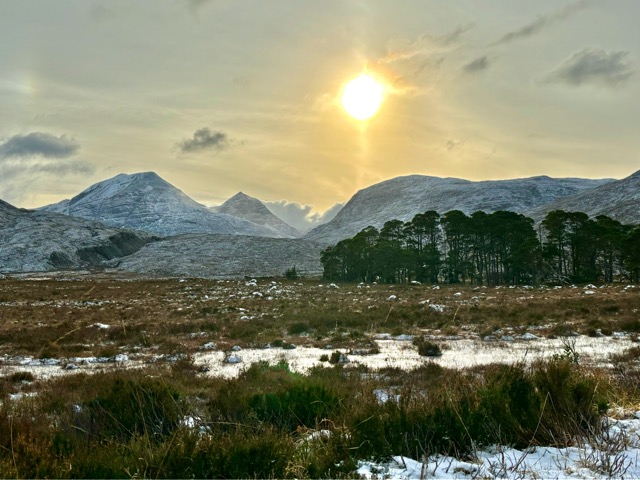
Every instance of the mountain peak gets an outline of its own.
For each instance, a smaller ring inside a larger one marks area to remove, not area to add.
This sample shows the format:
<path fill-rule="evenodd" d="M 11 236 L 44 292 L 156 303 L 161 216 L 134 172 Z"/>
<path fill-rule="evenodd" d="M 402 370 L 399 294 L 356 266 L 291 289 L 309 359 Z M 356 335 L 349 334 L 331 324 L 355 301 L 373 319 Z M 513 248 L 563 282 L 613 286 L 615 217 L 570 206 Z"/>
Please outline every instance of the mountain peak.
<path fill-rule="evenodd" d="M 231 197 L 226 201 L 225 201 L 223 205 L 226 204 L 235 202 L 240 201 L 253 202 L 257 202 L 262 203 L 256 198 L 250 196 L 241 191 Z"/>
<path fill-rule="evenodd" d="M 120 174 L 91 186 L 71 199 L 43 207 L 42 210 L 100 221 L 110 226 L 123 227 L 147 231 L 159 235 L 166 236 L 190 233 L 217 233 L 264 236 L 274 236 L 270 230 L 242 219 L 213 212 L 203 205 L 197 202 L 153 172 L 143 172 L 132 174 Z"/>
<path fill-rule="evenodd" d="M 167 183 L 166 181 L 155 172 L 151 171 L 141 172 L 130 174 L 120 174 L 125 175 L 133 179 L 148 181 L 159 181 Z"/>
<path fill-rule="evenodd" d="M 289 237 L 296 237 L 300 236 L 300 232 L 275 215 L 258 199 L 248 195 L 240 191 L 219 206 L 214 208 L 216 212 L 229 214 L 252 222 L 258 225 L 264 226 Z"/>

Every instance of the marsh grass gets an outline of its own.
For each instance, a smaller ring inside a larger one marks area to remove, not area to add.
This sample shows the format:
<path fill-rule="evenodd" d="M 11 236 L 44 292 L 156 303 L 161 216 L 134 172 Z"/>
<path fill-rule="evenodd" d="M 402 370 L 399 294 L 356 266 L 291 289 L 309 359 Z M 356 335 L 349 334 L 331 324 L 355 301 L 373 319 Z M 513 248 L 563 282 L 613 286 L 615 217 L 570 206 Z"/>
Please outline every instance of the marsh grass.
<path fill-rule="evenodd" d="M 540 335 L 566 336 L 575 331 L 640 332 L 640 290 L 599 289 L 596 295 L 584 297 L 579 289 L 477 289 L 443 286 L 436 291 L 429 286 L 341 285 L 339 289 L 320 287 L 316 281 L 279 282 L 273 292 L 271 280 L 249 286 L 242 282 L 154 280 L 121 281 L 107 278 L 92 281 L 34 281 L 0 280 L 0 353 L 48 358 L 79 354 L 109 356 L 131 350 L 180 355 L 175 362 L 89 375 L 82 373 L 36 382 L 21 373 L 1 378 L 0 433 L 0 476 L 6 478 L 73 477 L 110 478 L 131 477 L 352 478 L 358 459 L 384 459 L 393 454 L 421 458 L 440 453 L 472 458 L 483 445 L 502 444 L 524 448 L 537 445 L 575 445 L 598 432 L 608 403 L 640 405 L 640 353 L 632 349 L 610 359 L 615 368 L 604 372 L 561 357 L 531 365 L 489 365 L 466 370 L 448 370 L 425 360 L 424 366 L 408 372 L 393 367 L 371 372 L 364 367 L 340 364 L 337 349 L 352 351 L 376 348 L 373 333 L 411 334 L 420 339 L 426 334 L 495 333 L 505 329 L 522 332 L 535 325 Z M 206 378 L 190 356 L 205 342 L 213 341 L 221 348 L 233 345 L 332 345 L 325 358 L 337 362 L 302 375 L 292 372 L 286 363 L 250 365 L 237 379 Z M 38 395 L 12 401 L 10 394 L 29 391 Z M 382 402 L 376 391 L 389 392 L 392 399 Z M 430 303 L 447 306 L 441 313 L 429 307 Z"/>
<path fill-rule="evenodd" d="M 363 336 L 384 332 L 419 335 L 428 332 L 444 332 L 448 335 L 457 335 L 462 331 L 491 332 L 507 327 L 522 330 L 544 327 L 547 335 L 561 335 L 564 329 L 595 335 L 598 329 L 605 335 L 615 331 L 640 332 L 640 289 L 623 290 L 616 285 L 598 290 L 596 295 L 584 296 L 581 289 L 522 288 L 500 289 L 442 285 L 437 291 L 426 285 L 417 286 L 344 284 L 335 290 L 312 280 L 297 281 L 281 280 L 261 280 L 249 286 L 244 281 L 186 280 L 141 280 L 124 281 L 106 276 L 90 280 L 26 280 L 0 279 L 0 343 L 3 353 L 49 358 L 62 356 L 95 354 L 95 349 L 114 344 L 118 349 L 159 348 L 166 352 L 175 351 L 195 352 L 200 345 L 193 339 L 205 335 L 211 340 L 244 346 L 260 346 L 278 339 L 299 345 L 322 345 L 330 343 L 339 348 L 356 348 Z M 430 304 L 446 305 L 442 312 L 429 308 Z M 397 300 L 388 301 L 392 293 Z M 101 323 L 109 328 L 98 328 Z"/>
<path fill-rule="evenodd" d="M 602 379 L 574 364 L 559 360 L 526 367 L 522 365 L 491 365 L 466 371 L 448 370 L 430 363 L 408 373 L 392 368 L 373 373 L 362 367 L 315 368 L 307 376 L 291 372 L 285 361 L 273 366 L 263 363 L 254 364 L 233 381 L 199 376 L 195 365 L 187 358 L 168 369 L 129 371 L 63 377 L 43 383 L 37 396 L 17 401 L 4 401 L 0 407 L 0 474 L 4 477 L 152 477 L 333 478 L 353 476 L 358 459 L 384 459 L 397 454 L 420 457 L 439 453 L 468 458 L 484 445 L 503 444 L 524 448 L 534 445 L 572 445 L 585 436 L 597 432 L 613 387 L 604 387 Z M 398 393 L 399 400 L 382 403 L 373 392 L 380 388 Z"/>

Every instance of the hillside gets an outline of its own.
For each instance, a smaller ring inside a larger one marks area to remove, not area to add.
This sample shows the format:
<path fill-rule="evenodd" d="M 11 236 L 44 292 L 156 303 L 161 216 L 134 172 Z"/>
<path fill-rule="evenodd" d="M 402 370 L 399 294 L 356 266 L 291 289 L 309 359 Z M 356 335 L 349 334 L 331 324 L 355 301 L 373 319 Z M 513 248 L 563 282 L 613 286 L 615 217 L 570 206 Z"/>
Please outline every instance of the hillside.
<path fill-rule="evenodd" d="M 152 236 L 144 233 L 106 227 L 100 223 L 54 213 L 33 211 L 16 208 L 0 200 L 0 272 L 6 273 L 94 268 L 100 268 L 103 261 L 128 255 L 136 251 L 146 244 L 154 240 Z"/>
<path fill-rule="evenodd" d="M 545 176 L 541 176 L 522 179 L 491 181 L 472 181 L 460 179 L 412 175 L 388 180 L 358 191 L 349 201 L 333 220 L 310 231 L 304 238 L 328 244 L 350 237 L 369 225 L 379 228 L 387 221 L 392 219 L 409 220 L 418 213 L 434 210 L 442 214 L 452 210 L 460 210 L 467 214 L 480 210 L 490 212 L 501 210 L 508 210 L 521 213 L 565 197 L 609 183 L 612 180 L 596 180 L 573 178 L 556 179 Z"/>
<path fill-rule="evenodd" d="M 272 230 L 252 223 L 246 220 L 222 213 L 215 213 L 191 198 L 153 172 L 132 174 L 120 174 L 110 179 L 94 184 L 71 199 L 43 207 L 41 210 L 99 221 L 107 225 L 123 228 L 141 230 L 162 236 L 178 235 L 188 233 L 216 233 L 265 236 L 280 236 Z"/>

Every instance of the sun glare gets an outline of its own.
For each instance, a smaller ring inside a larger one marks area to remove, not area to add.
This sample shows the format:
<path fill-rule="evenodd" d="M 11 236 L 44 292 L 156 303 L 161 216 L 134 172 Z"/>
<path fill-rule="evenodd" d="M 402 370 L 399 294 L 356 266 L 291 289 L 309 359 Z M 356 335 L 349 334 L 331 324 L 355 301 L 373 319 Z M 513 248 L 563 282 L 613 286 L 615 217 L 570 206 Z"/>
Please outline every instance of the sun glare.
<path fill-rule="evenodd" d="M 373 78 L 366 74 L 361 74 L 360 76 L 348 82 L 344 89 L 342 96 L 342 104 L 346 112 L 353 117 L 359 120 L 365 120 L 370 118 L 376 114 L 382 104 L 383 98 L 383 86 Z"/>

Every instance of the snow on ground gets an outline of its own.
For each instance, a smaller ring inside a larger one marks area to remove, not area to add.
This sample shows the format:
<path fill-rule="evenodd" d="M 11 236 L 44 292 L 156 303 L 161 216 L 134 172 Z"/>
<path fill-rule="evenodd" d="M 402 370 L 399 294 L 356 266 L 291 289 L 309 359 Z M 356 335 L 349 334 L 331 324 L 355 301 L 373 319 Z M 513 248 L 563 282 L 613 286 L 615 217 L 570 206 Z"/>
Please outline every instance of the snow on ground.
<path fill-rule="evenodd" d="M 532 340 L 488 341 L 477 339 L 461 339 L 441 341 L 443 354 L 439 357 L 421 357 L 410 341 L 394 340 L 375 340 L 381 353 L 368 355 L 348 355 L 351 366 L 364 365 L 372 369 L 392 367 L 410 370 L 418 367 L 429 361 L 433 362 L 447 368 L 462 369 L 479 365 L 494 363 L 512 364 L 518 362 L 530 363 L 536 360 L 550 358 L 554 355 L 564 355 L 565 347 L 562 339 L 537 338 Z M 208 375 L 230 378 L 236 377 L 254 362 L 263 361 L 275 364 L 283 360 L 287 361 L 291 370 L 300 373 L 305 373 L 315 366 L 319 365 L 330 366 L 327 362 L 319 362 L 320 356 L 330 354 L 331 351 L 317 348 L 300 347 L 291 350 L 277 349 L 243 349 L 241 353 L 242 362 L 231 365 L 224 363 L 225 353 L 220 351 L 198 353 L 193 357 L 196 364 L 205 366 L 208 370 Z M 574 351 L 580 355 L 580 363 L 586 365 L 608 365 L 609 354 L 618 353 L 634 345 L 628 337 L 597 337 L 580 336 L 572 337 L 575 341 Z M 348 349 L 337 349 L 346 354 Z"/>
<path fill-rule="evenodd" d="M 378 335 L 376 340 L 380 353 L 365 355 L 348 354 L 348 349 L 336 349 L 348 355 L 350 366 L 364 365 L 372 369 L 380 369 L 390 367 L 411 370 L 431 361 L 443 367 L 460 369 L 493 363 L 511 364 L 518 362 L 529 363 L 565 353 L 565 345 L 562 339 L 550 339 L 526 335 L 486 341 L 478 338 L 438 337 L 431 338 L 441 345 L 443 353 L 441 357 L 421 357 L 411 342 L 411 336 L 394 337 Z M 228 352 L 206 348 L 194 355 L 194 362 L 206 369 L 208 376 L 235 378 L 253 363 L 265 361 L 271 364 L 286 361 L 293 372 L 306 373 L 316 365 L 331 366 L 328 362 L 320 362 L 321 355 L 330 355 L 333 350 L 299 346 L 293 349 L 273 348 L 252 349 L 246 348 L 238 352 L 239 363 L 227 362 Z M 78 357 L 59 359 L 34 359 L 30 357 L 0 357 L 0 366 L 5 372 L 28 371 L 38 378 L 45 378 L 79 372 L 93 372 L 106 369 L 123 368 L 140 368 L 147 364 L 172 359 L 135 353 L 128 356 L 119 355 L 112 358 Z M 573 347 L 583 365 L 607 366 L 611 354 L 619 353 L 635 345 L 628 336 L 620 334 L 607 337 L 592 337 L 584 336 L 570 337 L 575 343 Z M 64 368 L 71 362 L 79 368 L 70 369 Z"/>
<path fill-rule="evenodd" d="M 359 462 L 358 474 L 368 479 L 392 478 L 397 479 L 449 478 L 468 479 L 521 479 L 526 478 L 549 479 L 630 478 L 640 478 L 640 412 L 636 412 L 633 419 L 619 420 L 607 419 L 608 427 L 601 436 L 580 446 L 564 448 L 542 447 L 532 447 L 523 451 L 501 446 L 496 446 L 476 452 L 475 458 L 465 461 L 451 457 L 439 455 L 430 457 L 424 462 L 401 456 L 395 456 L 387 463 Z"/>

